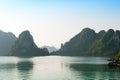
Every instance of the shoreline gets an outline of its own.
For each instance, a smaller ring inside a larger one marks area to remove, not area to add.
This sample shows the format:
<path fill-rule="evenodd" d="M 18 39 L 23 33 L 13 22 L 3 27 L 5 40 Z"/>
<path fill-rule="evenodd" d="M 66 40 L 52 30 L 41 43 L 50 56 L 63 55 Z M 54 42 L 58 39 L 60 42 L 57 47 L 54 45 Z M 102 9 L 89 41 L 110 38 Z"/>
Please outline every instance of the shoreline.
<path fill-rule="evenodd" d="M 116 67 L 120 67 L 120 60 L 117 60 L 113 58 L 109 60 L 108 66 Z"/>

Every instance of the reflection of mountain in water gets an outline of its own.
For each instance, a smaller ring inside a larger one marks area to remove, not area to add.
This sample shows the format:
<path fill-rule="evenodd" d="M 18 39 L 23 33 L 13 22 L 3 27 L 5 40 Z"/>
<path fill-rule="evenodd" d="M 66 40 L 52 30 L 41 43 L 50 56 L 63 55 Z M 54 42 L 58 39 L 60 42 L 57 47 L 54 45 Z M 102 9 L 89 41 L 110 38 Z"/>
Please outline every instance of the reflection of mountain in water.
<path fill-rule="evenodd" d="M 120 70 L 120 68 L 114 68 L 112 69 L 108 68 L 108 66 L 104 64 L 70 64 L 70 68 L 74 70 L 81 71 L 94 72 L 94 71 L 103 72 L 112 72 L 116 71 L 119 72 Z"/>
<path fill-rule="evenodd" d="M 33 68 L 33 62 L 29 61 L 21 61 L 23 62 L 18 62 L 17 66 L 18 72 L 18 76 L 20 80 L 31 80 L 31 76 Z"/>
<path fill-rule="evenodd" d="M 76 73 L 74 74 L 80 76 L 78 77 L 84 80 L 89 79 L 98 79 L 96 80 L 101 79 L 108 79 L 106 78 L 111 79 L 116 79 L 114 80 L 118 79 L 114 76 L 119 75 L 120 75 L 119 71 L 120 73 L 120 68 L 111 68 L 113 69 L 108 68 L 108 66 L 104 64 L 70 64 L 69 67 L 73 72 L 74 73 Z M 108 74 L 112 76 L 110 76 L 106 75 Z"/>
<path fill-rule="evenodd" d="M 33 63 L 29 61 L 22 61 L 24 62 L 19 62 L 17 65 L 18 70 L 25 71 L 27 71 L 32 70 L 33 66 Z"/>

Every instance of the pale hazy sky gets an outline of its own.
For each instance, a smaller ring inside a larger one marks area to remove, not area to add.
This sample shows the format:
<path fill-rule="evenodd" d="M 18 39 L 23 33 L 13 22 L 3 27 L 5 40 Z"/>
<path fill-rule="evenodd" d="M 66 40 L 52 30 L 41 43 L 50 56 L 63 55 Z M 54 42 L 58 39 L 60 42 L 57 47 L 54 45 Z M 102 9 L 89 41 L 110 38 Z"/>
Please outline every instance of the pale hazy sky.
<path fill-rule="evenodd" d="M 83 28 L 88 27 L 93 29 L 97 31 L 104 30 L 102 29 L 107 30 L 110 28 L 115 29 L 115 30 L 118 29 L 120 30 L 120 0 L 0 0 L 0 30 L 7 32 L 13 32 L 17 37 L 22 31 L 27 30 L 29 30 L 34 37 L 34 39 L 36 43 L 39 47 L 45 45 L 60 47 L 60 44 L 65 42 L 67 41 L 82 30 Z"/>

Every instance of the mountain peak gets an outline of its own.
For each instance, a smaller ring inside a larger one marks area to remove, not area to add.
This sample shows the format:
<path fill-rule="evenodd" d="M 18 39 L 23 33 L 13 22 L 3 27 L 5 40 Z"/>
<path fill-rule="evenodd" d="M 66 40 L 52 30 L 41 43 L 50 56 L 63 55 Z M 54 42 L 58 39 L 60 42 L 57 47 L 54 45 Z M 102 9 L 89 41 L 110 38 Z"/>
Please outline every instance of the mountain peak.
<path fill-rule="evenodd" d="M 22 34 L 30 34 L 29 30 L 26 30 L 21 33 Z"/>
<path fill-rule="evenodd" d="M 95 35 L 97 33 L 92 29 L 88 28 L 84 28 L 78 35 L 85 36 L 86 35 L 90 36 L 91 35 Z"/>
<path fill-rule="evenodd" d="M 21 44 L 24 43 L 25 44 L 29 43 L 29 46 L 31 42 L 31 46 L 37 47 L 36 44 L 35 44 L 32 36 L 28 30 L 25 31 L 23 31 L 19 36 L 19 40 L 18 40 L 20 43 Z M 21 43 L 21 42 L 22 42 L 23 43 Z"/>
<path fill-rule="evenodd" d="M 47 49 L 42 49 L 38 48 L 34 41 L 33 37 L 32 36 L 28 30 L 24 31 L 19 35 L 19 37 L 16 42 L 12 48 L 11 53 L 11 55 L 16 56 L 34 56 L 47 55 L 48 53 Z"/>
<path fill-rule="evenodd" d="M 31 36 L 30 32 L 27 30 L 25 31 L 24 31 L 18 36 L 20 37 L 23 36 L 21 37 L 26 36 Z"/>
<path fill-rule="evenodd" d="M 93 29 L 89 28 L 85 28 L 81 31 L 84 32 L 89 32 L 90 31 L 95 32 Z"/>
<path fill-rule="evenodd" d="M 103 30 L 97 33 L 92 29 L 88 28 L 84 28 L 81 32 L 72 38 L 71 37 L 70 41 L 67 42 L 63 45 L 62 46 L 60 50 L 59 51 L 58 50 L 56 54 L 71 56 L 80 56 L 78 55 L 83 56 L 113 56 L 114 54 L 115 53 L 119 51 L 120 41 L 120 32 L 118 31 L 117 30 L 115 34 L 115 31 L 112 29 L 110 29 L 106 32 Z"/>
<path fill-rule="evenodd" d="M 113 32 L 114 34 L 115 31 L 113 29 L 110 29 L 107 31 L 108 33 Z"/>

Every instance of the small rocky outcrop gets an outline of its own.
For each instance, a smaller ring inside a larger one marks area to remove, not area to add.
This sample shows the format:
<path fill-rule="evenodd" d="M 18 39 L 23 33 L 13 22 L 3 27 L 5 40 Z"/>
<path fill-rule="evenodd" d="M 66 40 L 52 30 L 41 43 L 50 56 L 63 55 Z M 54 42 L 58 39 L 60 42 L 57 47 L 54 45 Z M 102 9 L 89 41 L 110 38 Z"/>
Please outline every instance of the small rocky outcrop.
<path fill-rule="evenodd" d="M 113 66 L 117 67 L 118 65 L 120 68 L 120 51 L 114 58 L 110 59 L 108 65 L 113 67 Z"/>

